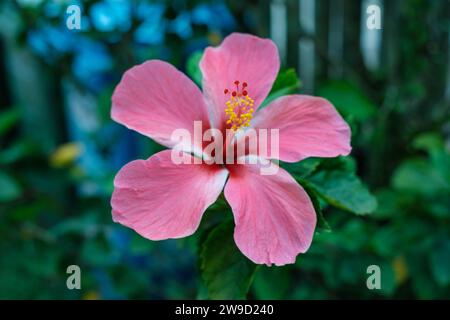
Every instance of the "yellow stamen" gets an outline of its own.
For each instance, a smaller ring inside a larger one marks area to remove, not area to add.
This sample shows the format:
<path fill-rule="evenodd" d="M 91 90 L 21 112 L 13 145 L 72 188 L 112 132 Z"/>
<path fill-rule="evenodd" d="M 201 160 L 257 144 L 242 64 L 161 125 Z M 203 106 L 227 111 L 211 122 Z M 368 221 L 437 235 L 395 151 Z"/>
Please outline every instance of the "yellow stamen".
<path fill-rule="evenodd" d="M 227 89 L 223 90 L 225 94 L 230 94 L 230 99 L 226 101 L 226 105 L 225 112 L 228 117 L 226 124 L 230 125 L 231 131 L 236 131 L 244 127 L 248 127 L 253 116 L 254 111 L 253 107 L 254 105 L 254 101 L 248 94 L 248 89 L 246 81 L 242 83 L 241 87 L 239 86 L 240 82 L 235 80 L 236 90 L 231 92 Z"/>

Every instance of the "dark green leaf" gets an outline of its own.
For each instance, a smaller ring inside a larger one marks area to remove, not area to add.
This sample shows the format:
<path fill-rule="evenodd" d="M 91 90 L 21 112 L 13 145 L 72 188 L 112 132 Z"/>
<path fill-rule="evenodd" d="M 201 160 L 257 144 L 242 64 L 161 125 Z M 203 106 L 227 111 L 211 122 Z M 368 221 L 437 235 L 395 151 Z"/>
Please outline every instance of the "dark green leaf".
<path fill-rule="evenodd" d="M 304 178 L 308 176 L 314 172 L 322 161 L 322 159 L 318 158 L 307 158 L 307 159 L 294 163 L 281 163 L 281 167 L 283 168 L 293 175 L 294 177 L 299 178 Z"/>
<path fill-rule="evenodd" d="M 331 158 L 321 159 L 322 160 L 320 164 L 320 170 L 326 170 L 331 171 L 336 170 L 343 171 L 351 173 L 354 173 L 356 170 L 356 162 L 354 158 L 350 156 L 340 156 L 335 158 Z"/>
<path fill-rule="evenodd" d="M 282 96 L 295 93 L 300 89 L 301 83 L 296 73 L 295 69 L 290 68 L 284 71 L 280 71 L 268 96 L 264 102 L 261 107 L 268 105 L 272 101 L 277 98 Z"/>
<path fill-rule="evenodd" d="M 200 257 L 200 261 L 202 277 L 208 290 L 208 294 L 211 299 L 244 299 L 246 296 L 253 278 L 256 267 L 252 262 L 242 255 L 234 243 L 233 234 L 234 226 L 232 222 L 225 222 L 212 230 L 203 244 Z"/>
<path fill-rule="evenodd" d="M 308 184 L 315 192 L 330 204 L 338 208 L 358 214 L 367 214 L 372 212 L 376 209 L 377 203 L 376 198 L 372 195 L 355 174 L 341 171 L 321 171 L 308 178 Z"/>
<path fill-rule="evenodd" d="M 331 232 L 331 228 L 329 224 L 324 217 L 322 209 L 318 196 L 314 190 L 305 182 L 307 181 L 299 180 L 305 190 L 310 198 L 313 204 L 317 217 L 317 226 L 316 231 Z"/>
<path fill-rule="evenodd" d="M 361 89 L 345 81 L 330 81 L 322 86 L 318 91 L 318 95 L 328 99 L 345 118 L 351 117 L 359 121 L 363 121 L 374 115 L 376 111 L 376 106 L 369 98 L 362 93 Z"/>

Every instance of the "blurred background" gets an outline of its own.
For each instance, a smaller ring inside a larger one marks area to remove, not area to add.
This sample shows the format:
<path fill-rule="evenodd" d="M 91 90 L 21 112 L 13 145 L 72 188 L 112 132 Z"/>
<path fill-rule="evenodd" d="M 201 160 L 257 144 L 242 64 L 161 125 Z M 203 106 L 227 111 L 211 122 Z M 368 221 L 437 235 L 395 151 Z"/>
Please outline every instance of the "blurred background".
<path fill-rule="evenodd" d="M 247 297 L 257 299 L 317 299 L 450 298 L 450 0 L 377 0 L 151 1 L 101 0 L 97 1 L 35 0 L 5 0 L 0 8 L 0 299 L 155 299 L 206 298 L 199 270 L 197 234 L 186 239 L 154 242 L 143 239 L 131 230 L 112 222 L 109 203 L 114 175 L 127 161 L 147 157 L 162 149 L 157 144 L 113 122 L 110 118 L 111 94 L 124 71 L 134 65 L 153 58 L 169 61 L 199 82 L 198 62 L 204 47 L 219 44 L 227 34 L 236 31 L 272 38 L 278 46 L 284 70 L 302 84 L 294 81 L 294 91 L 323 96 L 332 101 L 352 127 L 353 160 L 349 164 L 376 198 L 378 206 L 371 215 L 355 215 L 333 206 L 325 206 L 323 212 L 331 231 L 317 233 L 309 251 L 298 258 L 296 264 L 278 268 L 258 267 Z M 68 290 L 66 268 L 74 263 L 82 269 L 82 290 Z M 382 268 L 382 290 L 368 290 L 366 267 L 373 264 Z M 67 7 L 75 3 L 81 7 L 81 31 L 66 28 Z M 377 5 L 381 10 L 381 29 L 368 29 L 368 5 Z"/>

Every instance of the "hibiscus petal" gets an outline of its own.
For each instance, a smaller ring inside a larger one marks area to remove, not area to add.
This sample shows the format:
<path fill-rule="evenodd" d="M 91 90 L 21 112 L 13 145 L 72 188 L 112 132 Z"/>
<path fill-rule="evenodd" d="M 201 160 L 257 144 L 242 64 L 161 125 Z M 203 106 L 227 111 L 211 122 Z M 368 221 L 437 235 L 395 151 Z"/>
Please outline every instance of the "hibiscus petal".
<path fill-rule="evenodd" d="M 292 95 L 279 98 L 275 100 L 266 107 L 257 112 L 251 124 L 255 129 L 279 129 L 279 155 L 278 159 L 288 162 L 296 162 L 308 157 L 335 157 L 341 155 L 348 155 L 351 151 L 350 141 L 351 135 L 351 131 L 348 125 L 339 114 L 330 102 L 323 98 L 304 95 Z M 269 141 L 269 152 L 271 146 Z"/>
<path fill-rule="evenodd" d="M 174 164 L 171 160 L 171 150 L 165 150 L 154 155 L 146 160 L 138 160 L 130 162 L 121 169 L 114 180 L 114 190 L 111 201 L 113 220 L 133 229 L 144 237 L 153 240 L 160 240 L 170 238 L 179 238 L 191 235 L 198 227 L 203 213 L 211 204 L 215 202 L 222 190 L 228 174 L 226 170 L 216 166 L 209 166 L 205 164 Z"/>
<path fill-rule="evenodd" d="M 260 165 L 235 165 L 230 172 L 230 177 L 225 187 L 225 196 L 233 211 L 236 226 L 234 233 L 234 238 L 238 247 L 249 259 L 258 264 L 279 265 L 294 263 L 298 253 L 306 252 L 310 245 L 312 240 L 316 223 L 316 215 L 312 203 L 307 194 L 299 184 L 284 170 L 280 167 L 275 175 L 260 175 Z"/>
<path fill-rule="evenodd" d="M 211 47 L 206 49 L 200 63 L 200 67 L 203 75 L 203 90 L 212 110 L 213 126 L 219 129 L 223 129 L 225 125 L 226 115 L 224 111 L 226 106 L 226 101 L 230 98 L 223 93 L 225 88 L 232 90 L 234 89 L 234 81 L 248 82 L 248 94 L 254 101 L 254 110 L 258 107 L 268 94 L 277 75 L 280 63 L 277 49 L 275 44 L 270 39 L 264 39 L 251 35 L 233 33 L 224 39 L 221 45 L 215 48 Z"/>
<path fill-rule="evenodd" d="M 112 108 L 111 115 L 114 120 L 138 132 L 151 138 L 159 143 L 168 147 L 172 147 L 178 142 L 170 140 L 174 129 L 187 129 L 193 135 L 194 121 L 202 121 L 203 130 L 209 129 L 208 111 L 202 94 L 198 87 L 186 76 L 171 65 L 165 62 L 157 60 L 150 60 L 127 71 L 116 88 L 112 98 Z"/>

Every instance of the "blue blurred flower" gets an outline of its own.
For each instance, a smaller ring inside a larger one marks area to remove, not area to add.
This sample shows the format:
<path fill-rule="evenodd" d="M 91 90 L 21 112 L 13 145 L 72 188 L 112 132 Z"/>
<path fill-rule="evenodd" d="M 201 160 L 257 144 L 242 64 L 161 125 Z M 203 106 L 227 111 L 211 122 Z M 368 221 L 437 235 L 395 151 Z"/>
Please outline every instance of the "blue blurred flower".
<path fill-rule="evenodd" d="M 27 35 L 27 41 L 32 51 L 43 57 L 45 57 L 49 50 L 49 46 L 44 35 L 41 30 L 31 30 Z"/>
<path fill-rule="evenodd" d="M 217 3 L 209 4 L 203 3 L 195 7 L 192 11 L 192 20 L 194 24 L 205 25 L 209 27 L 210 29 L 217 30 L 221 29 L 226 30 L 231 30 L 236 26 L 236 22 L 234 18 L 227 7 L 224 3 Z"/>
<path fill-rule="evenodd" d="M 110 32 L 116 30 L 120 31 L 125 32 L 129 30 L 131 26 L 131 7 L 129 2 L 125 0 L 104 0 L 104 1 L 96 3 L 91 7 L 90 12 L 91 17 L 93 26 L 98 30 L 104 32 Z"/>
<path fill-rule="evenodd" d="M 142 20 L 151 19 L 157 17 L 159 18 L 163 16 L 166 9 L 166 6 L 162 3 L 154 3 L 140 2 L 137 6 L 135 15 L 138 20 Z"/>
<path fill-rule="evenodd" d="M 43 30 L 47 37 L 48 42 L 52 48 L 59 52 L 63 53 L 67 53 L 73 49 L 76 42 L 74 33 L 69 31 L 67 28 L 48 27 Z"/>
<path fill-rule="evenodd" d="M 62 55 L 71 51 L 74 47 L 76 43 L 76 34 L 70 31 L 66 28 L 62 28 L 50 26 L 44 26 L 42 28 L 30 31 L 27 36 L 27 41 L 29 45 L 34 52 L 48 60 L 56 58 Z"/>
<path fill-rule="evenodd" d="M 108 51 L 105 45 L 87 38 L 81 38 L 77 47 L 78 50 L 74 57 L 72 68 L 74 75 L 86 86 L 94 90 L 100 90 L 108 83 L 105 83 L 107 72 L 111 71 L 113 64 L 113 60 Z"/>
<path fill-rule="evenodd" d="M 141 24 L 136 30 L 134 34 L 134 38 L 137 43 L 144 44 L 152 44 L 154 45 L 163 43 L 165 36 L 165 21 L 161 21 L 158 23 L 154 21 L 149 20 Z"/>
<path fill-rule="evenodd" d="M 165 9 L 166 9 L 165 5 L 158 3 L 151 4 L 149 3 L 140 3 L 136 9 L 136 15 L 137 19 L 143 21 L 136 30 L 134 34 L 134 39 L 137 43 L 142 44 L 154 44 L 152 45 L 162 44 L 165 38 L 166 22 L 164 18 Z"/>
<path fill-rule="evenodd" d="M 181 38 L 185 39 L 191 36 L 192 36 L 192 32 L 191 19 L 190 13 L 186 11 L 182 11 L 173 21 L 171 21 L 170 27 L 170 31 L 174 32 L 175 33 Z"/>

